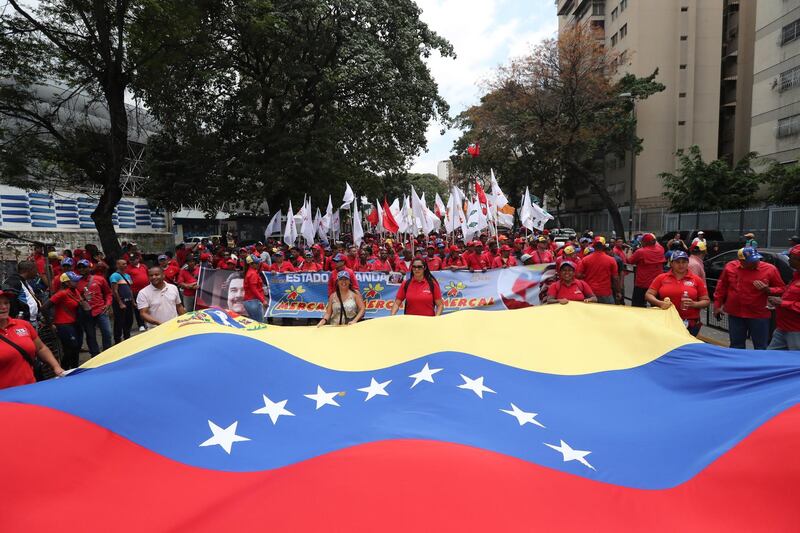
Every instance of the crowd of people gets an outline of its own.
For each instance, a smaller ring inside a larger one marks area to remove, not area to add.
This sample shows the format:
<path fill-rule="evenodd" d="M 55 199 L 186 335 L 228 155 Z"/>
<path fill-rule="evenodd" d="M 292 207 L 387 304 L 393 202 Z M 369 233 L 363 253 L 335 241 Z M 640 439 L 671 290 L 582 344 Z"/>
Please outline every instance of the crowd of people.
<path fill-rule="evenodd" d="M 329 272 L 329 300 L 319 326 L 354 324 L 364 318 L 365 304 L 358 285 L 357 272 L 396 272 L 404 274 L 392 312 L 436 317 L 443 312 L 442 290 L 432 273 L 441 270 L 483 271 L 525 265 L 553 265 L 558 278 L 548 286 L 543 303 L 564 305 L 573 302 L 625 305 L 623 294 L 625 276 L 633 276 L 632 306 L 674 307 L 690 333 L 697 336 L 701 328 L 700 310 L 712 306 L 716 316 L 727 313 L 731 347 L 744 348 L 749 337 L 755 349 L 800 349 L 800 274 L 786 286 L 775 266 L 762 260 L 752 233 L 747 235 L 737 258 L 727 264 L 711 296 L 707 289 L 703 261 L 710 248 L 701 231 L 689 244 L 677 235 L 662 246 L 651 233 L 636 235 L 630 242 L 585 232 L 578 237 L 555 240 L 548 230 L 531 234 L 483 235 L 467 242 L 442 233 L 400 240 L 367 234 L 358 246 L 339 241 L 290 246 L 274 238 L 244 246 L 217 239 L 181 244 L 147 262 L 134 243 L 122 243 L 122 256 L 110 262 L 96 246 L 60 251 L 37 246 L 29 259 L 19 262 L 15 273 L 4 281 L 0 297 L 0 388 L 34 381 L 36 372 L 59 374 L 78 365 L 84 341 L 90 358 L 129 337 L 134 326 L 143 331 L 194 309 L 201 268 L 242 271 L 244 308 L 250 318 L 263 322 L 268 298 L 260 272 Z M 792 269 L 800 269 L 800 244 L 787 251 Z M 771 333 L 773 310 L 778 324 Z"/>

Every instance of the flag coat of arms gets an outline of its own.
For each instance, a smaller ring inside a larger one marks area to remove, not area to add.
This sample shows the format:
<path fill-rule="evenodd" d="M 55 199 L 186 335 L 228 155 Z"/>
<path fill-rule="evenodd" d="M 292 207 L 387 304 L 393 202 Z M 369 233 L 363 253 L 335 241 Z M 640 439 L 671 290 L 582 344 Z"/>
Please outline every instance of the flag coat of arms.
<path fill-rule="evenodd" d="M 499 312 L 466 311 L 436 318 L 405 316 L 372 320 L 346 328 L 265 327 L 215 308 L 191 313 L 113 347 L 63 379 L 0 391 L 2 531 L 767 531 L 796 531 L 800 513 L 796 497 L 800 479 L 800 407 L 800 353 L 732 350 L 704 344 L 688 335 L 675 310 L 640 309 L 574 303 Z M 633 334 L 620 335 L 620 323 Z M 524 332 L 543 332 L 532 340 Z"/>

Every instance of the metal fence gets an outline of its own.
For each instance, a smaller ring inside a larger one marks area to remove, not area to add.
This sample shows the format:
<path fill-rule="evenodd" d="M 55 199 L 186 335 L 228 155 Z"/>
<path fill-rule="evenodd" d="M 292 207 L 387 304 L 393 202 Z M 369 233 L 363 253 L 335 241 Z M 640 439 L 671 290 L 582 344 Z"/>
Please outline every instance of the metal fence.
<path fill-rule="evenodd" d="M 753 232 L 761 246 L 781 248 L 786 247 L 791 236 L 800 234 L 800 206 L 773 206 L 765 208 L 685 213 L 672 213 L 663 208 L 634 209 L 633 226 L 634 232 L 650 232 L 660 235 L 673 231 L 693 229 L 718 230 L 723 234 L 724 240 L 740 240 L 744 232 Z M 614 229 L 608 211 L 561 214 L 555 224 L 564 227 L 570 227 L 579 232 L 590 229 L 598 233 L 611 233 Z M 629 207 L 622 207 L 620 211 L 624 226 L 627 230 L 629 223 Z"/>

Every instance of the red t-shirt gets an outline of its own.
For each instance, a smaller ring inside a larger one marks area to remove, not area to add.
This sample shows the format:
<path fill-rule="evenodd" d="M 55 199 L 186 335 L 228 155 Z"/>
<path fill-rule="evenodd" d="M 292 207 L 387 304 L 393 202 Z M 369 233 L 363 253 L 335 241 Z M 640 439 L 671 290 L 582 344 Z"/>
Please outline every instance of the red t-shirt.
<path fill-rule="evenodd" d="M 388 259 L 384 261 L 378 258 L 373 262 L 371 263 L 370 268 L 371 271 L 386 272 L 392 271 L 391 264 Z"/>
<path fill-rule="evenodd" d="M 135 295 L 138 292 L 149 284 L 148 269 L 143 263 L 139 263 L 139 265 L 135 267 L 131 264 L 128 265 L 125 272 L 131 276 L 131 287 Z"/>
<path fill-rule="evenodd" d="M 434 278 L 432 295 L 429 284 L 427 280 L 416 281 L 412 279 L 410 282 L 404 281 L 401 285 L 397 295 L 396 299 L 401 301 L 405 300 L 405 309 L 404 314 L 408 315 L 435 316 L 435 309 L 434 300 L 442 300 L 441 290 L 437 281 Z M 406 292 L 406 285 L 409 286 Z"/>
<path fill-rule="evenodd" d="M 494 258 L 492 265 L 492 269 L 501 268 L 506 266 L 510 267 L 517 266 L 517 262 L 514 256 L 509 255 L 509 257 L 504 260 L 502 255 Z"/>
<path fill-rule="evenodd" d="M 398 257 L 395 262 L 395 271 L 403 273 L 407 273 L 410 269 L 410 265 L 412 260 L 408 260 L 408 265 L 404 259 Z"/>
<path fill-rule="evenodd" d="M 489 267 L 485 262 L 480 255 L 470 252 L 466 252 L 461 257 L 465 262 L 467 267 L 471 270 L 483 270 Z"/>
<path fill-rule="evenodd" d="M 307 272 L 316 272 L 320 270 L 319 265 L 311 259 L 307 259 L 302 263 L 300 267 L 300 271 Z"/>
<path fill-rule="evenodd" d="M 664 248 L 657 243 L 651 246 L 644 246 L 636 250 L 631 256 L 627 262 L 636 266 L 634 285 L 636 287 L 648 289 L 656 277 L 663 273 L 663 268 L 666 261 L 664 257 Z"/>
<path fill-rule="evenodd" d="M 559 280 L 550 285 L 548 292 L 549 297 L 557 300 L 564 299 L 572 301 L 583 301 L 595 295 L 590 286 L 582 280 L 574 279 L 572 283 L 567 285 Z"/>
<path fill-rule="evenodd" d="M 445 261 L 445 268 L 453 267 L 457 269 L 466 268 L 467 264 L 463 257 L 459 256 L 458 258 L 454 258 L 450 257 Z"/>
<path fill-rule="evenodd" d="M 35 379 L 31 365 L 24 359 L 17 349 L 4 342 L 0 342 L 0 389 L 27 384 L 34 383 Z M 39 338 L 36 331 L 30 323 L 20 319 L 9 318 L 5 329 L 0 328 L 0 334 L 21 347 L 28 355 L 32 361 L 36 356 L 35 339 Z"/>
<path fill-rule="evenodd" d="M 50 300 L 54 307 L 54 324 L 59 325 L 74 324 L 77 320 L 77 312 L 79 304 L 81 298 L 77 290 L 70 288 L 65 288 L 53 294 Z"/>
<path fill-rule="evenodd" d="M 180 270 L 177 279 L 178 283 L 189 285 L 192 284 L 197 283 L 200 270 L 200 266 L 196 266 L 194 271 L 192 273 L 188 268 Z M 183 295 L 188 297 L 195 296 L 196 289 L 189 289 L 183 288 Z"/>
<path fill-rule="evenodd" d="M 77 285 L 78 294 L 84 294 L 84 288 L 88 288 L 89 296 L 88 298 L 91 306 L 91 315 L 94 317 L 98 316 L 108 307 L 112 305 L 112 291 L 106 279 L 102 275 L 90 274 L 80 280 Z"/>
<path fill-rule="evenodd" d="M 582 262 L 583 278 L 595 294 L 599 297 L 612 296 L 612 285 L 611 278 L 618 274 L 618 269 L 616 260 L 602 252 L 594 252 L 584 258 Z"/>
<path fill-rule="evenodd" d="M 703 280 L 690 272 L 687 272 L 682 279 L 678 280 L 672 271 L 660 274 L 656 277 L 649 288 L 655 290 L 660 300 L 662 300 L 668 296 L 683 320 L 688 320 L 697 321 L 700 317 L 700 310 L 696 308 L 692 308 L 682 309 L 681 302 L 685 291 L 688 297 L 695 301 L 704 296 L 708 296 L 708 291 Z"/>
<path fill-rule="evenodd" d="M 277 263 L 272 264 L 270 268 L 270 272 L 276 273 L 295 272 L 296 270 L 294 266 L 288 261 L 284 260 L 279 266 Z"/>
<path fill-rule="evenodd" d="M 800 331 L 800 272 L 796 270 L 790 283 L 786 285 L 786 289 L 782 296 L 782 301 L 776 310 L 776 314 L 777 328 L 785 332 L 796 332 Z"/>
<path fill-rule="evenodd" d="M 328 294 L 329 296 L 335 292 L 336 288 L 338 270 L 333 269 L 329 275 L 328 288 Z M 351 289 L 357 292 L 361 289 L 359 289 L 358 281 L 353 270 L 346 267 L 341 268 L 350 274 L 351 285 Z"/>
<path fill-rule="evenodd" d="M 537 249 L 531 250 L 529 253 L 532 257 L 533 264 L 546 264 L 554 262 L 554 256 L 553 252 L 549 250 L 541 251 Z"/>
<path fill-rule="evenodd" d="M 429 271 L 437 271 L 441 270 L 442 266 L 442 261 L 437 255 L 432 257 L 428 257 L 426 261 L 428 265 Z"/>
<path fill-rule="evenodd" d="M 267 303 L 263 287 L 263 280 L 257 269 L 249 268 L 246 272 L 244 278 L 244 301 L 251 300 L 258 300 L 263 304 Z"/>

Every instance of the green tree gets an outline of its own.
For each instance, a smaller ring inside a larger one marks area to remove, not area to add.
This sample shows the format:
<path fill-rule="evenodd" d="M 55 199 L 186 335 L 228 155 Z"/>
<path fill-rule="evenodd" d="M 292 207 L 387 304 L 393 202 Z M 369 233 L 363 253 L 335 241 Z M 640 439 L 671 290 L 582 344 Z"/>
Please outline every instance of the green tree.
<path fill-rule="evenodd" d="M 800 165 L 796 164 L 787 165 L 776 162 L 772 162 L 762 176 L 764 180 L 769 186 L 769 201 L 774 204 L 779 205 L 795 205 L 800 204 Z"/>
<path fill-rule="evenodd" d="M 100 190 L 97 207 L 92 214 L 103 249 L 110 256 L 119 256 L 120 247 L 112 221 L 113 210 L 122 196 L 120 177 L 128 155 L 128 138 L 137 123 L 125 103 L 126 92 L 131 88 L 136 75 L 146 67 L 155 50 L 161 51 L 186 43 L 181 31 L 163 34 L 158 40 L 139 41 L 139 55 L 128 53 L 131 37 L 144 3 L 132 0 L 120 0 L 100 2 L 85 0 L 39 0 L 34 8 L 28 8 L 16 0 L 8 0 L 5 13 L 0 23 L 0 99 L 0 175 L 5 183 L 29 189 L 64 185 L 86 189 L 95 188 Z M 181 11 L 181 17 L 192 11 L 187 8 Z M 164 10 L 162 19 L 173 15 Z"/>
<path fill-rule="evenodd" d="M 679 160 L 678 170 L 674 173 L 663 173 L 659 175 L 664 181 L 666 198 L 670 201 L 671 209 L 677 212 L 708 211 L 745 208 L 752 204 L 753 198 L 763 180 L 763 176 L 755 173 L 751 167 L 752 160 L 756 157 L 755 153 L 748 154 L 732 167 L 726 161 L 718 159 L 710 162 L 703 161 L 701 150 L 697 145 L 693 145 L 687 151 L 679 150 L 676 154 Z"/>
<path fill-rule="evenodd" d="M 497 171 L 498 180 L 512 199 L 517 199 L 527 185 L 538 196 L 548 193 L 560 201 L 572 195 L 574 190 L 585 184 L 600 198 L 611 216 L 617 235 L 624 235 L 624 228 L 617 204 L 608 192 L 603 169 L 606 156 L 612 154 L 622 157 L 626 152 L 640 153 L 643 140 L 635 135 L 636 122 L 632 112 L 635 103 L 663 90 L 664 86 L 656 81 L 657 72 L 642 78 L 629 74 L 617 76 L 620 60 L 619 55 L 604 48 L 591 29 L 582 24 L 561 32 L 558 39 L 545 40 L 529 54 L 500 69 L 488 93 L 478 106 L 469 109 L 459 117 L 459 124 L 467 130 L 455 144 L 454 164 L 467 176 L 476 172 L 486 173 L 490 166 Z M 471 158 L 461 155 L 470 142 L 481 142 L 481 157 Z"/>
<path fill-rule="evenodd" d="M 420 10 L 412 0 L 345 0 L 334 2 L 319 0 L 249 0 L 215 6 L 214 23 L 199 46 L 179 55 L 169 51 L 155 59 L 160 68 L 149 70 L 136 90 L 163 126 L 149 152 L 147 196 L 169 209 L 183 202 L 212 212 L 227 202 L 267 200 L 270 205 L 285 205 L 288 199 L 299 201 L 305 192 L 313 195 L 315 202 L 324 205 L 329 194 L 340 197 L 346 179 L 358 194 L 378 194 L 380 185 L 403 174 L 408 161 L 426 146 L 425 132 L 430 119 L 446 117 L 448 109 L 423 59 L 434 53 L 451 57 L 453 48 L 419 20 Z M 154 37 L 142 36 L 146 43 Z"/>

